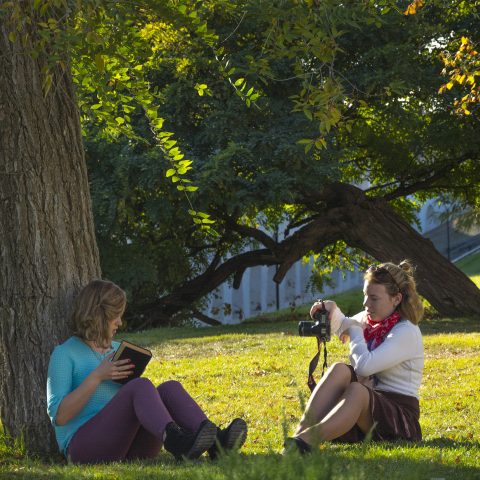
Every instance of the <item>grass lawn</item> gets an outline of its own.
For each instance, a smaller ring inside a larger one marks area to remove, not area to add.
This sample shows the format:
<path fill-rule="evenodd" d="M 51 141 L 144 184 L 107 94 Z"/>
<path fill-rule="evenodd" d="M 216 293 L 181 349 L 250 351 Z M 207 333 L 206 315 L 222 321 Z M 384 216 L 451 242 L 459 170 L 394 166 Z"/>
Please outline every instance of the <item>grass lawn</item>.
<path fill-rule="evenodd" d="M 154 357 L 145 374 L 156 384 L 173 378 L 181 381 L 214 422 L 223 425 L 236 416 L 244 417 L 249 426 L 249 436 L 241 453 L 227 456 L 212 464 L 206 457 L 196 462 L 176 464 L 170 455 L 162 452 L 155 461 L 80 467 L 58 463 L 52 464 L 26 456 L 19 448 L 8 447 L 0 440 L 0 479 L 142 479 L 146 478 L 185 479 L 380 479 L 388 475 L 388 479 L 480 479 L 480 403 L 479 399 L 480 371 L 480 319 L 433 319 L 422 322 L 426 358 L 423 384 L 421 390 L 421 424 L 425 440 L 415 445 L 389 443 L 346 445 L 325 444 L 313 454 L 303 458 L 295 454 L 280 456 L 284 437 L 292 433 L 309 393 L 305 383 L 308 364 L 316 349 L 315 338 L 301 338 L 297 336 L 298 316 L 285 313 L 275 322 L 272 317 L 236 325 L 200 329 L 190 328 L 164 328 L 121 336 L 153 349 Z M 329 363 L 348 360 L 348 348 L 334 338 L 328 345 Z"/>
<path fill-rule="evenodd" d="M 476 253 L 465 257 L 457 262 L 456 265 L 459 268 L 465 273 L 470 276 L 472 280 L 480 289 L 480 252 Z"/>

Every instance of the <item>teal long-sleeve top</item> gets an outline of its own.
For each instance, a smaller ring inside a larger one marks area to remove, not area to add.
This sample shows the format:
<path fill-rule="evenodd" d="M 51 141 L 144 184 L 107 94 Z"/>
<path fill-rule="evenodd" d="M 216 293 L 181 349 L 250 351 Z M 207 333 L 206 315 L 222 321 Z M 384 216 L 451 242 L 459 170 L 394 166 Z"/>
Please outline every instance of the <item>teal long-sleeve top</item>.
<path fill-rule="evenodd" d="M 47 411 L 55 430 L 57 442 L 62 453 L 67 456 L 68 445 L 73 436 L 80 427 L 98 413 L 116 394 L 122 385 L 109 380 L 102 381 L 83 408 L 77 415 L 64 425 L 57 425 L 56 417 L 59 406 L 63 399 L 80 385 L 86 378 L 103 360 L 107 356 L 119 347 L 119 342 L 112 342 L 112 349 L 103 355 L 93 350 L 78 337 L 72 336 L 62 344 L 56 347 L 52 353 L 49 364 L 47 383 Z"/>

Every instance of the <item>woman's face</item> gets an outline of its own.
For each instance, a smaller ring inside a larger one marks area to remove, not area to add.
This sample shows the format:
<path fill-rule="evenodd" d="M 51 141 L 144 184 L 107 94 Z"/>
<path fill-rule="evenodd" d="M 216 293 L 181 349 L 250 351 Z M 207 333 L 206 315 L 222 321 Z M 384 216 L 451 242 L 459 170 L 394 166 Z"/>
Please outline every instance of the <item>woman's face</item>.
<path fill-rule="evenodd" d="M 112 340 L 118 329 L 122 324 L 122 321 L 120 316 L 116 318 L 108 321 L 108 328 L 109 338 Z"/>
<path fill-rule="evenodd" d="M 389 295 L 384 284 L 371 283 L 365 281 L 363 290 L 364 294 L 364 298 L 363 305 L 366 311 L 370 316 L 373 321 L 379 322 L 393 313 L 393 312 L 401 301 L 401 294 L 399 293 L 393 296 Z"/>

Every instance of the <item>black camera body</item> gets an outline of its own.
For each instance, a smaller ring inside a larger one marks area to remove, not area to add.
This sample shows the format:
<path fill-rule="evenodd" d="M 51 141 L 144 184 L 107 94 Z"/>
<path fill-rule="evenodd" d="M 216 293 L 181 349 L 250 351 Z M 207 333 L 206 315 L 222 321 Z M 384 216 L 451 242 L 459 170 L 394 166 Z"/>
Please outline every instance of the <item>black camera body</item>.
<path fill-rule="evenodd" d="M 318 337 L 322 342 L 326 342 L 330 341 L 331 335 L 331 327 L 327 309 L 322 309 L 315 312 L 313 316 L 315 322 L 309 321 L 300 321 L 298 325 L 299 329 L 299 336 Z"/>

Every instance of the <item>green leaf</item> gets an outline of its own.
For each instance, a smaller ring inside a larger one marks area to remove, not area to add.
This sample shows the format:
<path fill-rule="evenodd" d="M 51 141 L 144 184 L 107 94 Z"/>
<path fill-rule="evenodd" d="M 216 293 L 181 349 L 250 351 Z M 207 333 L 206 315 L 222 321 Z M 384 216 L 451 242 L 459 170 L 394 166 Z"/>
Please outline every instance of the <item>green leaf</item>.
<path fill-rule="evenodd" d="M 166 173 L 166 177 L 168 178 L 172 176 L 176 173 L 176 170 L 172 168 L 170 169 L 168 169 Z"/>
<path fill-rule="evenodd" d="M 239 86 L 246 80 L 244 78 L 240 78 L 236 80 L 234 84 L 234 85 L 238 87 Z"/>
<path fill-rule="evenodd" d="M 156 129 L 162 129 L 164 121 L 164 119 L 160 117 L 153 119 L 152 123 Z"/>
<path fill-rule="evenodd" d="M 177 144 L 177 141 L 175 140 L 169 140 L 165 142 L 164 145 L 167 150 L 170 150 L 173 146 Z"/>
<path fill-rule="evenodd" d="M 105 71 L 105 63 L 103 55 L 99 54 L 96 54 L 94 58 L 95 65 L 96 65 L 98 70 L 102 73 Z"/>
<path fill-rule="evenodd" d="M 118 125 L 123 125 L 125 123 L 125 119 L 121 117 L 116 117 L 115 120 L 116 121 Z"/>
<path fill-rule="evenodd" d="M 311 111 L 307 109 L 304 109 L 303 111 L 305 115 L 309 120 L 313 120 L 313 116 Z"/>

